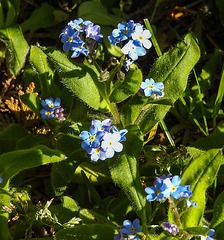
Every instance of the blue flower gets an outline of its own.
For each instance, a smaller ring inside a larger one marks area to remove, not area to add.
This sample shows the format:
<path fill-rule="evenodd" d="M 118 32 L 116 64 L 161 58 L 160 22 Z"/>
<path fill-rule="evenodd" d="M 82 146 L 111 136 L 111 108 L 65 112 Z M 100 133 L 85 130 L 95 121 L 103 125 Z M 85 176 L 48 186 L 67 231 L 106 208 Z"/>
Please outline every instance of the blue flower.
<path fill-rule="evenodd" d="M 135 62 L 130 59 L 127 59 L 124 63 L 125 70 L 128 72 L 130 68 L 130 64 L 131 65 Z"/>
<path fill-rule="evenodd" d="M 118 229 L 118 234 L 115 234 L 114 239 L 115 240 L 123 240 L 124 238 L 124 237 L 123 233 L 119 230 Z"/>
<path fill-rule="evenodd" d="M 156 178 L 155 185 L 155 187 L 149 187 L 145 188 L 145 192 L 149 195 L 146 196 L 147 201 L 153 201 L 157 200 L 160 201 L 169 196 L 170 194 L 170 192 L 166 189 L 168 189 L 166 185 L 163 184 L 163 180 L 159 178 Z"/>
<path fill-rule="evenodd" d="M 106 151 L 106 150 L 99 146 L 98 148 L 91 148 L 87 149 L 87 153 L 91 156 L 91 160 L 96 162 L 97 161 L 100 159 L 101 160 L 105 160 L 107 158 Z"/>
<path fill-rule="evenodd" d="M 57 108 L 60 108 L 61 100 L 59 97 L 54 100 L 53 98 L 48 98 L 44 100 L 41 101 L 41 105 L 43 106 L 45 110 L 47 110 L 51 111 Z"/>
<path fill-rule="evenodd" d="M 83 19 L 81 18 L 76 19 L 74 20 L 69 22 L 68 25 L 72 27 L 72 28 L 78 30 L 76 31 L 81 32 L 85 31 L 86 27 L 93 22 L 86 20 L 88 21 L 83 21 Z"/>
<path fill-rule="evenodd" d="M 100 27 L 99 25 L 95 25 L 92 23 L 90 23 L 86 28 L 85 30 L 86 34 L 86 38 L 90 38 L 98 42 L 99 43 L 101 43 L 103 40 L 103 36 L 104 35 L 100 34 Z"/>
<path fill-rule="evenodd" d="M 109 119 L 105 119 L 107 120 L 103 120 L 102 122 L 99 120 L 92 120 L 92 123 L 91 124 L 95 126 L 96 128 L 97 126 L 98 131 L 108 132 L 109 134 L 111 127 L 111 120 Z"/>
<path fill-rule="evenodd" d="M 71 58 L 73 58 L 78 57 L 81 53 L 85 55 L 86 57 L 88 54 L 88 48 L 87 50 L 84 46 L 84 42 L 78 42 L 70 49 L 73 51 L 73 55 L 72 53 Z"/>
<path fill-rule="evenodd" d="M 52 110 L 41 109 L 40 112 L 42 120 L 43 119 L 53 118 L 54 116 L 54 111 Z"/>
<path fill-rule="evenodd" d="M 111 36 L 108 36 L 108 39 L 112 45 L 115 45 L 121 41 L 121 36 L 119 35 L 117 36 L 112 34 L 113 32 L 109 35 Z"/>
<path fill-rule="evenodd" d="M 114 37 L 115 36 L 117 35 L 121 36 L 121 41 L 128 39 L 132 34 L 134 31 L 134 27 L 135 25 L 133 20 L 129 20 L 129 22 L 128 23 L 124 22 L 124 21 L 120 23 L 117 25 L 118 29 L 114 29 L 112 33 Z"/>
<path fill-rule="evenodd" d="M 152 44 L 150 40 L 149 39 L 152 35 L 149 30 L 144 29 L 142 25 L 141 24 L 137 24 L 135 28 L 134 34 L 133 32 L 132 35 L 132 39 L 135 40 L 139 41 L 143 46 L 147 49 L 151 48 Z"/>
<path fill-rule="evenodd" d="M 64 43 L 63 45 L 63 49 L 66 53 L 67 52 L 72 49 L 72 46 L 73 48 L 75 44 L 80 42 L 81 40 L 79 36 L 79 32 L 77 31 L 73 31 L 75 30 L 71 27 L 69 26 L 67 27 L 63 30 L 61 34 L 60 33 L 62 43 Z"/>
<path fill-rule="evenodd" d="M 127 55 L 134 61 L 138 59 L 138 56 L 142 56 L 146 55 L 146 51 L 144 47 L 143 47 L 139 41 L 135 40 L 129 40 L 128 43 L 127 43 L 122 47 L 121 51 L 126 55 Z"/>
<path fill-rule="evenodd" d="M 121 137 L 119 141 L 121 142 L 122 141 L 126 141 L 126 137 L 123 136 L 129 131 L 126 129 L 120 130 L 120 131 L 114 126 L 112 127 L 113 133 L 119 132 L 117 133 L 119 133 Z"/>
<path fill-rule="evenodd" d="M 137 217 L 133 222 L 133 224 L 130 220 L 126 220 L 123 222 L 123 226 L 125 227 L 121 228 L 121 232 L 124 234 L 132 234 L 137 233 L 142 231 L 142 227 L 138 227 L 140 223 L 140 221 Z"/>
<path fill-rule="evenodd" d="M 164 226 L 164 230 L 169 232 L 170 233 L 178 233 L 179 231 L 178 227 L 175 225 L 168 222 L 164 222 L 163 224 Z"/>
<path fill-rule="evenodd" d="M 215 230 L 214 229 L 210 229 L 206 235 L 200 235 L 201 239 L 202 240 L 215 240 L 214 236 L 215 234 Z M 202 226 L 205 227 L 207 228 L 207 226 Z"/>
<path fill-rule="evenodd" d="M 180 186 L 181 180 L 181 178 L 177 175 L 173 177 L 171 181 L 169 178 L 167 178 L 162 182 L 166 185 L 167 189 L 170 191 L 170 194 L 173 198 L 178 199 L 182 197 L 188 197 L 192 196 L 192 193 L 190 191 L 190 185 Z"/>
<path fill-rule="evenodd" d="M 197 203 L 195 202 L 191 202 L 191 201 L 187 199 L 186 201 L 186 205 L 189 207 L 194 206 L 194 207 L 198 207 Z"/>
<path fill-rule="evenodd" d="M 161 89 L 165 88 L 164 87 L 163 83 L 161 82 L 155 83 L 155 82 L 151 77 L 150 79 L 146 79 L 144 83 L 143 81 L 140 86 L 140 88 L 144 90 L 144 93 L 146 97 L 148 97 L 152 95 L 153 94 L 160 95 L 161 97 L 163 93 L 162 93 Z"/>
<path fill-rule="evenodd" d="M 3 181 L 2 177 L 0 177 L 0 183 L 4 182 Z"/>
<path fill-rule="evenodd" d="M 104 135 L 104 133 L 100 131 L 98 131 L 96 127 L 92 125 L 89 130 L 89 132 L 87 131 L 82 131 L 79 136 L 82 140 L 84 140 L 81 145 L 83 149 L 88 150 L 90 148 L 98 148 L 100 146 L 100 142 L 102 139 Z"/>
<path fill-rule="evenodd" d="M 120 143 L 121 137 L 120 133 L 116 132 L 117 133 L 105 133 L 104 137 L 103 138 L 103 142 L 102 140 L 101 147 L 104 149 L 106 149 L 106 152 L 107 158 L 111 158 L 113 157 L 115 152 L 121 152 L 123 149 L 123 145 Z"/>

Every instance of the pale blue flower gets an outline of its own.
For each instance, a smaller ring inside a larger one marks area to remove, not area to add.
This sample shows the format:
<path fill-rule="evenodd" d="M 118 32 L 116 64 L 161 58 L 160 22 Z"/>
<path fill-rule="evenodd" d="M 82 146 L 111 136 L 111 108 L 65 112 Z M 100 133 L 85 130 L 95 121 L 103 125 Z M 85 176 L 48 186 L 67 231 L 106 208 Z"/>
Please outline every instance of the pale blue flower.
<path fill-rule="evenodd" d="M 83 21 L 83 19 L 81 18 L 76 19 L 74 20 L 69 22 L 68 25 L 72 27 L 72 28 L 78 30 L 76 31 L 81 32 L 85 31 L 86 27 L 93 22 L 86 20 L 88 21 Z"/>
<path fill-rule="evenodd" d="M 139 41 L 135 40 L 129 40 L 129 42 L 125 44 L 121 50 L 125 55 L 127 55 L 134 61 L 138 59 L 138 56 L 142 56 L 146 55 L 146 51 L 144 47 L 141 45 Z"/>
<path fill-rule="evenodd" d="M 72 27 L 69 26 L 65 28 L 60 35 L 62 43 L 64 43 L 63 45 L 63 49 L 66 53 L 67 52 L 73 48 L 71 47 L 75 47 L 73 46 L 81 41 L 81 40 L 79 36 L 79 32 L 74 30 Z"/>
<path fill-rule="evenodd" d="M 170 195 L 170 191 L 169 191 L 167 186 L 163 184 L 163 180 L 159 178 L 156 178 L 155 185 L 155 187 L 149 187 L 145 188 L 145 192 L 149 195 L 146 196 L 146 200 L 151 202 L 156 200 L 161 201 Z"/>
<path fill-rule="evenodd" d="M 90 148 L 98 148 L 100 146 L 100 142 L 102 139 L 104 135 L 104 133 L 100 131 L 98 131 L 96 127 L 92 125 L 89 130 L 89 132 L 87 131 L 82 131 L 79 136 L 83 141 L 81 146 L 82 146 L 83 149 L 88 150 Z"/>
<path fill-rule="evenodd" d="M 87 149 L 87 153 L 91 156 L 91 160 L 94 161 L 98 161 L 99 159 L 101 160 L 105 160 L 107 158 L 106 151 L 106 150 L 101 147 L 97 147 L 99 148 L 91 148 Z"/>
<path fill-rule="evenodd" d="M 99 43 L 101 43 L 103 40 L 103 36 L 104 35 L 100 34 L 100 27 L 99 25 L 95 25 L 92 23 L 90 23 L 86 28 L 85 30 L 86 34 L 86 38 L 90 38 L 98 42 Z"/>
<path fill-rule="evenodd" d="M 142 227 L 139 227 L 140 221 L 137 217 L 133 222 L 133 224 L 130 220 L 126 220 L 123 222 L 123 226 L 125 227 L 121 228 L 121 232 L 124 234 L 132 234 L 137 233 L 142 231 Z"/>
<path fill-rule="evenodd" d="M 53 110 L 57 108 L 60 108 L 61 100 L 59 97 L 54 100 L 53 98 L 48 98 L 44 100 L 41 101 L 41 104 L 45 109 L 51 111 L 49 110 Z"/>
<path fill-rule="evenodd" d="M 116 133 L 105 133 L 104 137 L 103 138 L 103 142 L 102 140 L 101 147 L 104 149 L 106 149 L 106 152 L 107 158 L 111 158 L 113 157 L 115 152 L 121 152 L 123 150 L 123 146 L 120 142 L 121 137 L 119 133 L 118 132 Z"/>
<path fill-rule="evenodd" d="M 129 131 L 127 129 L 123 129 L 119 131 L 113 124 L 112 131 L 113 129 L 113 133 L 119 132 L 117 133 L 119 133 L 121 137 L 119 141 L 121 142 L 122 141 L 126 141 L 126 137 L 123 136 Z"/>
<path fill-rule="evenodd" d="M 204 235 L 200 235 L 201 239 L 202 240 L 215 240 L 214 236 L 215 234 L 215 230 L 214 229 L 210 229 L 207 234 Z M 207 228 L 207 226 L 202 226 L 205 227 Z"/>
<path fill-rule="evenodd" d="M 146 97 L 148 97 L 152 95 L 153 94 L 159 95 L 162 96 L 163 92 L 161 91 L 164 87 L 163 83 L 161 82 L 154 83 L 156 82 L 151 78 L 150 79 L 146 79 L 145 82 L 143 81 L 140 86 L 141 89 L 144 90 L 144 93 Z"/>
<path fill-rule="evenodd" d="M 189 207 L 194 206 L 194 207 L 198 207 L 197 203 L 195 202 L 193 202 L 187 199 L 186 201 L 186 205 Z"/>
<path fill-rule="evenodd" d="M 147 49 L 151 48 L 152 44 L 150 40 L 149 39 L 152 35 L 149 30 L 142 28 L 144 27 L 140 24 L 137 24 L 135 28 L 135 30 L 132 34 L 132 39 L 135 40 L 139 41 L 143 46 Z"/>
<path fill-rule="evenodd" d="M 54 116 L 54 111 L 52 110 L 41 109 L 40 112 L 42 120 L 43 119 L 53 118 Z"/>
<path fill-rule="evenodd" d="M 109 132 L 110 132 L 111 126 L 111 121 L 110 119 L 106 119 L 101 122 L 100 120 L 92 120 L 92 123 L 91 124 L 95 126 L 96 128 L 97 126 L 98 131 Z"/>
<path fill-rule="evenodd" d="M 88 54 L 88 48 L 87 50 L 84 46 L 84 42 L 80 42 L 75 44 L 74 45 L 71 49 L 73 51 L 73 55 L 72 53 L 71 58 L 75 58 L 79 56 L 80 54 L 84 54 L 86 57 Z"/>

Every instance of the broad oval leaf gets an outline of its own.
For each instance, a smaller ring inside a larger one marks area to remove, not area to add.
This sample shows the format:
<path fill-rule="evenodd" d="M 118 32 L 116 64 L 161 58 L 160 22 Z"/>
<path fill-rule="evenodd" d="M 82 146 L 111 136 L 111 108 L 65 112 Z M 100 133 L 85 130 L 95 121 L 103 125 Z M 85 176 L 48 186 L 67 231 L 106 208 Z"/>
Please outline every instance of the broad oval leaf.
<path fill-rule="evenodd" d="M 131 69 L 129 71 L 123 82 L 119 83 L 115 83 L 114 88 L 109 98 L 110 100 L 110 102 L 117 103 L 124 101 L 126 99 L 132 95 L 136 94 L 138 91 L 140 87 L 142 80 L 142 73 L 136 66 L 136 68 L 135 70 Z"/>
<path fill-rule="evenodd" d="M 18 26 L 10 26 L 10 27 L 2 29 L 0 29 L 0 38 L 6 45 L 8 50 L 7 52 L 9 64 L 9 69 L 11 74 L 13 75 L 17 75 L 24 66 L 25 60 L 26 60 L 26 56 L 29 50 L 29 47 L 23 35 L 21 28 Z"/>
<path fill-rule="evenodd" d="M 116 232 L 116 227 L 112 226 L 114 225 L 106 224 L 91 224 L 89 225 L 79 225 L 72 227 L 74 228 L 60 230 L 56 233 L 55 238 L 55 240 L 71 240 L 90 239 L 101 240 L 105 240 L 105 236 L 107 240 L 113 240 Z"/>
<path fill-rule="evenodd" d="M 122 121 L 125 126 L 129 125 L 134 123 L 139 125 L 140 129 L 144 134 L 149 132 L 152 128 L 158 121 L 162 120 L 172 105 L 179 97 L 184 91 L 186 87 L 189 74 L 191 70 L 196 63 L 199 59 L 200 55 L 200 50 L 195 38 L 192 34 L 187 34 L 183 41 L 177 44 L 175 48 L 170 51 L 165 53 L 157 59 L 149 73 L 148 78 L 153 78 L 157 82 L 164 82 L 164 96 L 160 98 L 161 102 L 153 103 L 153 101 L 146 97 L 141 94 L 134 96 L 126 105 L 123 109 L 122 114 Z"/>
<path fill-rule="evenodd" d="M 47 54 L 49 58 L 54 64 L 59 76 L 63 80 L 61 80 L 65 87 L 66 87 L 80 99 L 86 103 L 91 107 L 97 110 L 104 112 L 108 112 L 108 106 L 106 102 L 103 98 L 105 94 L 105 84 L 98 81 L 98 76 L 95 71 L 91 68 L 87 66 L 80 64 L 72 63 L 64 54 L 57 50 L 53 48 L 42 49 Z"/>
<path fill-rule="evenodd" d="M 181 181 L 181 185 L 191 185 L 190 189 L 193 194 L 191 201 L 198 203 L 198 207 L 191 207 L 188 211 L 183 213 L 182 218 L 182 222 L 185 227 L 195 227 L 199 226 L 205 210 L 205 194 L 208 187 L 212 184 L 216 177 L 218 171 L 220 167 L 222 160 L 222 153 L 220 149 L 211 149 L 203 154 L 192 162 L 186 170 L 183 175 Z"/>
<path fill-rule="evenodd" d="M 1 155 L 0 158 L 0 167 L 1 177 L 3 178 L 3 182 L 0 187 L 4 187 L 7 186 L 8 182 L 9 178 L 10 179 L 18 173 L 23 170 L 43 165 L 47 164 L 52 163 L 58 162 L 63 160 L 65 156 L 60 152 L 57 150 L 50 149 L 43 145 L 42 145 L 37 146 L 37 147 L 25 150 L 19 150 L 6 153 Z"/>

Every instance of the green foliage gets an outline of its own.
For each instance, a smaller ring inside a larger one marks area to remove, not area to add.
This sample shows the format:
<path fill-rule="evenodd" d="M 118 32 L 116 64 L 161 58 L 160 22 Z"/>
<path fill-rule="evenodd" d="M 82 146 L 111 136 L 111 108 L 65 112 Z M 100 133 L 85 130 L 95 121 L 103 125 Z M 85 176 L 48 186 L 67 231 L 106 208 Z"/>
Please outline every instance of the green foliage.
<path fill-rule="evenodd" d="M 142 96 L 136 95 L 132 98 L 130 100 L 122 110 L 122 120 L 124 125 L 126 126 L 133 123 L 138 124 L 141 130 L 144 134 L 150 131 L 154 125 L 164 117 L 171 106 L 178 98 L 184 91 L 186 87 L 189 74 L 191 70 L 200 57 L 200 51 L 194 36 L 192 34 L 188 34 L 183 41 L 178 44 L 175 48 L 164 54 L 159 58 L 157 60 L 152 67 L 148 75 L 150 79 L 151 77 L 157 82 L 163 82 L 165 86 L 164 90 L 165 96 L 160 99 L 160 101 L 154 103 L 153 101 L 147 100 Z"/>
<path fill-rule="evenodd" d="M 0 29 L 0 37 L 1 39 L 5 44 L 7 48 L 7 51 L 6 55 L 8 60 L 9 66 L 9 70 L 12 75 L 18 75 L 21 70 L 24 66 L 25 60 L 29 50 L 29 47 L 24 37 L 20 27 L 16 25 L 5 28 Z"/>

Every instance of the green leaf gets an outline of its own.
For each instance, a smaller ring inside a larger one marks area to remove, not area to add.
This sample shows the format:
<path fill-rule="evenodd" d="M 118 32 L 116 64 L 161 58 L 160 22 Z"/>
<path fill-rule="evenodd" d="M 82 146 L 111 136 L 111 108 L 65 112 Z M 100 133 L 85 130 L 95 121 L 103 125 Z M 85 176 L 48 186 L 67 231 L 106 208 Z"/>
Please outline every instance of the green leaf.
<path fill-rule="evenodd" d="M 28 135 L 28 131 L 24 128 L 20 126 L 17 124 L 12 124 L 7 127 L 8 128 L 3 129 L 0 133 L 0 144 L 1 148 L 0 150 L 0 154 L 11 151 L 15 150 L 17 141 L 24 137 Z"/>
<path fill-rule="evenodd" d="M 118 103 L 123 101 L 132 95 L 136 94 L 138 91 L 140 87 L 142 80 L 142 72 L 136 66 L 136 69 L 130 69 L 124 81 L 123 82 L 119 82 L 114 85 L 114 88 L 109 98 L 110 100 L 110 102 Z"/>
<path fill-rule="evenodd" d="M 57 232 L 55 236 L 55 240 L 71 240 L 90 239 L 101 240 L 105 240 L 105 235 L 107 240 L 113 240 L 116 232 L 115 230 L 116 228 L 111 225 L 107 224 L 93 224 L 89 225 L 82 225 L 74 226 L 74 227 L 70 229 L 66 229 L 60 230 Z"/>
<path fill-rule="evenodd" d="M 159 121 L 163 119 L 170 108 L 173 104 L 179 97 L 184 91 L 186 87 L 189 74 L 191 70 L 198 60 L 200 56 L 200 50 L 198 46 L 194 36 L 191 34 L 187 34 L 183 41 L 177 44 L 175 48 L 159 57 L 152 67 L 149 73 L 148 78 L 153 78 L 157 82 L 164 82 L 164 96 L 159 99 L 161 101 L 154 102 L 149 98 L 146 97 L 142 94 L 136 95 L 128 101 L 122 111 L 121 115 L 124 126 L 131 124 L 138 124 L 143 134 L 148 133 L 153 127 Z"/>
<path fill-rule="evenodd" d="M 34 69 L 38 74 L 39 79 L 41 84 L 42 98 L 53 97 L 55 97 L 54 96 L 51 90 L 52 86 L 53 74 L 54 76 L 53 72 L 48 65 L 47 60 L 47 55 L 41 51 L 41 49 L 35 46 L 31 46 L 30 55 L 30 61 Z"/>
<path fill-rule="evenodd" d="M 48 48 L 43 50 L 48 56 L 50 60 L 54 63 L 59 76 L 61 78 L 64 85 L 66 87 L 79 98 L 89 105 L 91 107 L 97 110 L 105 112 L 109 110 L 106 102 L 103 98 L 105 91 L 105 84 L 98 81 L 98 76 L 94 70 L 87 66 L 80 64 L 73 63 L 69 61 L 67 57 L 59 51 L 58 51 L 53 48 Z"/>
<path fill-rule="evenodd" d="M 223 227 L 221 228 L 223 231 L 224 217 L 224 191 L 221 193 L 220 193 L 214 204 L 214 208 L 212 209 L 214 209 L 213 218 L 211 222 L 211 228 L 220 229 L 218 228 Z"/>
<path fill-rule="evenodd" d="M 47 164 L 52 163 L 58 162 L 63 160 L 65 156 L 60 152 L 56 150 L 50 149 L 45 146 L 40 145 L 36 147 L 26 150 L 19 150 L 6 153 L 1 155 L 0 158 L 0 168 L 1 176 L 3 179 L 3 183 L 0 185 L 3 187 L 7 184 L 10 179 L 18 173 L 23 170 L 39 166 Z"/>
<path fill-rule="evenodd" d="M 191 207 L 188 211 L 183 213 L 182 218 L 182 222 L 185 227 L 195 227 L 199 226 L 205 210 L 205 203 L 206 205 L 205 197 L 206 191 L 208 187 L 212 184 L 215 179 L 221 164 L 222 160 L 222 154 L 221 150 L 217 149 L 211 149 L 203 154 L 192 162 L 186 170 L 183 175 L 181 181 L 181 185 L 191 185 L 190 189 L 193 194 L 191 201 L 198 203 L 198 207 Z"/>
<path fill-rule="evenodd" d="M 1 206 L 0 213 L 0 222 L 1 228 L 0 235 L 0 239 L 7 240 L 12 240 L 12 238 L 8 230 L 8 220 L 9 214 L 4 210 L 3 210 L 2 206 L 6 205 L 6 206 L 10 207 L 10 200 L 12 199 L 12 195 L 7 191 L 1 188 L 0 189 L 0 208 Z"/>
<path fill-rule="evenodd" d="M 21 29 L 22 27 L 23 31 L 31 30 L 35 29 L 48 27 L 52 25 L 54 21 L 54 17 L 53 13 L 54 9 L 49 4 L 45 3 L 43 3 L 39 8 L 32 12 L 32 14 L 29 19 L 28 19 L 24 22 L 21 25 Z"/>
<path fill-rule="evenodd" d="M 100 1 L 86 1 L 81 4 L 78 9 L 78 16 L 83 19 L 92 21 L 94 24 L 107 25 L 116 25 L 123 20 L 117 16 L 116 17 L 108 13 L 108 12 L 105 8 L 101 3 Z"/>
<path fill-rule="evenodd" d="M 67 196 L 62 196 L 61 199 L 62 203 L 59 205 L 51 205 L 49 208 L 49 210 L 53 213 L 51 214 L 55 214 L 57 218 L 60 223 L 65 223 L 67 222 L 75 216 L 78 216 L 79 207 L 75 200 Z"/>
<path fill-rule="evenodd" d="M 20 97 L 23 103 L 33 111 L 36 115 L 40 117 L 40 113 L 39 112 L 42 107 L 41 102 L 41 101 L 35 94 L 31 93 L 29 94 L 24 94 L 21 96 Z"/>
<path fill-rule="evenodd" d="M 219 13 L 220 21 L 223 27 L 224 27 L 224 2 L 221 0 L 216 0 L 217 10 L 218 8 Z"/>
<path fill-rule="evenodd" d="M 191 227 L 189 228 L 185 228 L 184 230 L 191 234 L 198 235 L 204 235 L 208 232 L 208 228 L 202 227 Z"/>
<path fill-rule="evenodd" d="M 0 0 L 0 28 L 3 28 L 4 26 L 4 15 L 3 6 Z"/>
<path fill-rule="evenodd" d="M 24 67 L 25 59 L 26 61 L 26 56 L 29 50 L 29 47 L 27 43 L 19 26 L 11 26 L 11 27 L 0 29 L 0 37 L 7 47 L 7 56 L 9 63 L 9 69 L 11 74 L 15 75 L 19 74 L 20 70 Z"/>
<path fill-rule="evenodd" d="M 20 5 L 20 0 L 9 0 L 7 1 L 8 7 L 8 9 L 6 17 L 5 24 L 6 27 L 11 25 L 12 24 L 16 22 L 16 19 L 19 13 Z"/>
<path fill-rule="evenodd" d="M 139 137 L 139 131 L 134 125 L 133 128 L 128 130 L 130 131 L 127 134 L 127 141 L 123 143 L 124 148 L 119 158 L 115 157 L 109 161 L 108 161 L 110 169 L 112 179 L 117 185 L 121 187 L 121 188 L 129 198 L 131 202 L 134 207 L 140 214 L 146 204 L 146 200 L 144 191 L 140 181 L 140 178 L 138 170 L 138 160 L 142 146 L 143 142 Z"/>
<path fill-rule="evenodd" d="M 223 142 L 224 134 L 224 124 L 221 124 L 215 128 L 213 132 L 209 136 L 200 138 L 192 144 L 190 145 L 193 147 L 205 150 L 208 150 L 214 148 L 222 148 L 224 144 Z"/>
<path fill-rule="evenodd" d="M 86 209 L 82 209 L 81 211 L 80 209 L 79 216 L 82 220 L 84 224 L 94 224 L 98 223 L 105 224 L 105 223 L 108 224 L 112 224 L 111 221 L 108 220 L 107 217 L 104 216 L 92 210 Z"/>

